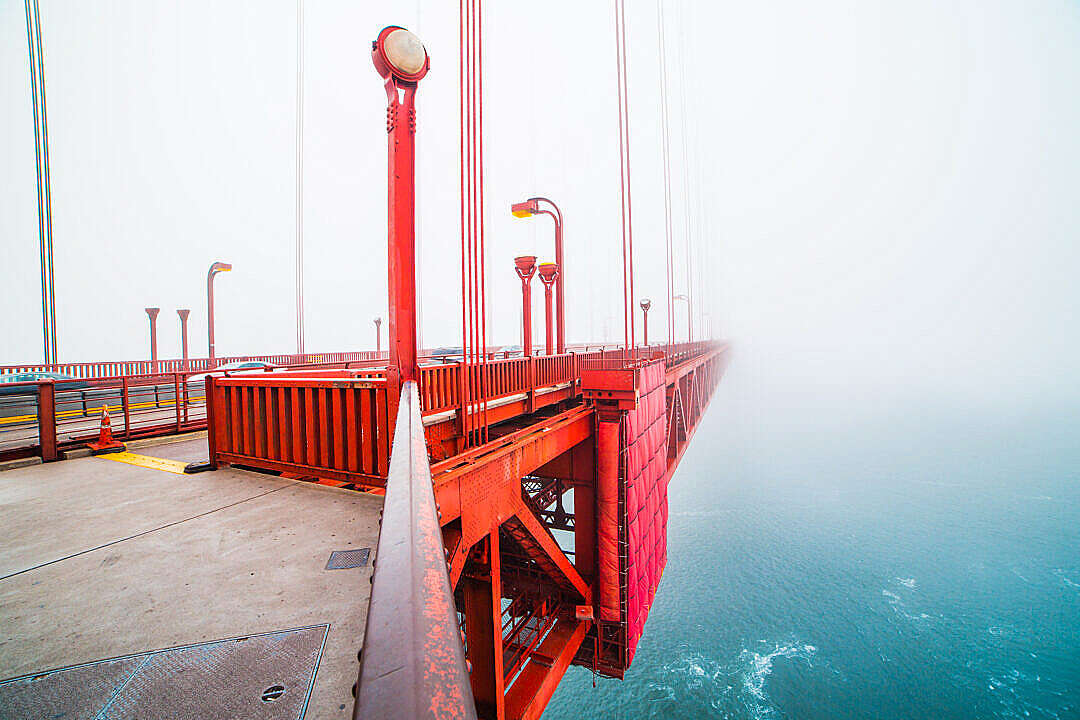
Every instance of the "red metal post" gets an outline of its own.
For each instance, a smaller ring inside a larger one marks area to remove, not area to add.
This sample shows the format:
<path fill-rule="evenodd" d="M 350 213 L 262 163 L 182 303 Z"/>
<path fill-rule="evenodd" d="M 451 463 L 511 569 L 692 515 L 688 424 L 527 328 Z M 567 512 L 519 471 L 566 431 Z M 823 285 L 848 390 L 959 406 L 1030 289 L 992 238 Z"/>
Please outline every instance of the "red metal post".
<path fill-rule="evenodd" d="M 150 348 L 151 372 L 157 372 L 157 361 L 158 357 L 157 350 L 157 343 L 156 320 L 161 308 L 156 307 L 149 307 L 144 309 L 149 318 L 150 324 Z"/>
<path fill-rule="evenodd" d="M 231 264 L 220 262 L 214 262 L 209 269 L 207 277 L 207 296 L 208 350 L 209 362 L 210 367 L 214 367 L 215 353 L 215 338 L 214 329 L 215 325 L 213 280 L 216 274 L 220 272 L 224 272 L 233 270 Z"/>
<path fill-rule="evenodd" d="M 415 270 L 415 95 L 419 81 L 428 71 L 429 61 L 425 48 L 415 35 L 398 26 L 388 26 L 381 31 L 372 46 L 372 58 L 376 71 L 384 78 L 387 97 L 388 167 L 388 222 L 389 368 L 397 374 L 398 382 L 418 379 L 416 323 Z M 395 400 L 399 389 L 393 386 L 389 391 Z"/>
<path fill-rule="evenodd" d="M 182 369 L 185 371 L 189 370 L 188 332 L 187 326 L 188 318 L 190 313 L 190 309 L 178 309 L 177 312 L 180 319 L 181 327 L 182 363 Z"/>
<path fill-rule="evenodd" d="M 57 441 L 55 407 L 55 381 L 51 379 L 38 384 L 38 422 L 40 454 L 43 462 L 50 462 L 56 460 L 58 456 L 57 449 Z"/>
<path fill-rule="evenodd" d="M 554 350 L 553 333 L 553 323 L 552 288 L 560 276 L 558 263 L 541 263 L 538 267 L 539 276 L 545 287 L 545 323 L 546 355 L 552 355 Z"/>
<path fill-rule="evenodd" d="M 376 350 L 377 356 L 381 351 L 381 328 L 382 318 L 377 316 L 374 320 L 374 324 L 376 329 Z"/>
<path fill-rule="evenodd" d="M 522 311 L 523 342 L 522 347 L 524 357 L 531 358 L 532 354 L 531 294 L 531 281 L 536 272 L 535 256 L 517 256 L 515 260 L 515 271 L 521 280 L 523 304 Z"/>
<path fill-rule="evenodd" d="M 651 300 L 647 299 L 640 300 L 640 306 L 643 312 L 643 346 L 646 347 L 649 345 L 648 338 L 648 313 L 651 307 Z"/>

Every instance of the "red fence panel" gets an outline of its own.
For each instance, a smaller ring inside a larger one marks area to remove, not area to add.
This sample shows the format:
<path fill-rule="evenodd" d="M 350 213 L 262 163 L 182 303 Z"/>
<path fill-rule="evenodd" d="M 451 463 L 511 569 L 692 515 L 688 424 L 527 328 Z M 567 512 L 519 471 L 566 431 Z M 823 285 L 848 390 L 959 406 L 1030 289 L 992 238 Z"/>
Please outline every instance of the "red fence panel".
<path fill-rule="evenodd" d="M 354 377 L 346 370 L 338 376 L 299 377 L 289 373 L 273 373 L 212 378 L 210 382 L 210 406 L 211 464 L 229 463 L 382 487 L 389 463 L 391 424 L 387 414 L 386 379 Z"/>

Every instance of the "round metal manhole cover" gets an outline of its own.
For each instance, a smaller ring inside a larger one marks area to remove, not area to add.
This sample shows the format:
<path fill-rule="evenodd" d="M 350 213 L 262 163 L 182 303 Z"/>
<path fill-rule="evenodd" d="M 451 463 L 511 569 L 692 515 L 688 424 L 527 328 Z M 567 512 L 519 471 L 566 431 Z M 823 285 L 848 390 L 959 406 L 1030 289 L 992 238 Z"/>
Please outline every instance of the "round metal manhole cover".
<path fill-rule="evenodd" d="M 283 696 L 285 693 L 285 688 L 281 685 L 273 685 L 264 690 L 261 696 L 261 700 L 264 702 L 272 702 Z"/>

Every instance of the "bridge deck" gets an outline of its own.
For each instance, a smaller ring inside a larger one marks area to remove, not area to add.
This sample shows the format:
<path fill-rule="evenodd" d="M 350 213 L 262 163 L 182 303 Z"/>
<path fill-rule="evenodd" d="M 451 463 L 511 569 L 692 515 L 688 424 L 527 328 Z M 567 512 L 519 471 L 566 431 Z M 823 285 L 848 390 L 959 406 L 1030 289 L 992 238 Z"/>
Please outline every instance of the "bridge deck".
<path fill-rule="evenodd" d="M 46 716 L 28 708 L 47 699 L 55 709 L 80 710 L 92 718 L 106 702 L 114 702 L 110 716 L 198 717 L 218 693 L 240 716 L 285 717 L 307 702 L 307 686 L 315 677 L 308 717 L 349 717 L 370 591 L 370 563 L 355 569 L 325 570 L 331 551 L 375 547 L 382 498 L 228 468 L 215 473 L 180 475 L 94 457 L 3 472 L 0 478 L 0 629 L 0 679 L 150 651 L 268 633 L 248 640 L 246 657 L 236 642 L 194 648 L 185 658 L 183 651 L 102 663 L 45 677 L 0 683 L 0 716 Z M 205 439 L 137 450 L 142 454 L 187 461 L 206 458 Z M 284 684 L 284 696 L 264 702 L 264 689 Z M 176 677 L 199 678 L 202 671 L 210 674 L 189 688 Z M 307 652 L 307 666 L 292 661 Z M 297 634 L 280 632 L 322 625 Z"/>

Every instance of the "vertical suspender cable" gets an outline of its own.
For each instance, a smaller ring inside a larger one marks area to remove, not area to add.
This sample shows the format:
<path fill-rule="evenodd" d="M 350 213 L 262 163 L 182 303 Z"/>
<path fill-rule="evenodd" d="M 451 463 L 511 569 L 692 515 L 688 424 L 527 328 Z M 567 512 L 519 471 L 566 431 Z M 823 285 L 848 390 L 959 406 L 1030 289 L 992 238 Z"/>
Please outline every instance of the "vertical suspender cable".
<path fill-rule="evenodd" d="M 468 315 L 467 290 L 467 244 L 466 157 L 465 143 L 466 125 L 465 113 L 466 105 L 465 94 L 466 90 L 465 57 L 466 53 L 465 0 L 459 0 L 459 146 L 460 180 L 459 190 L 460 204 L 461 262 L 462 342 L 462 354 L 461 371 L 459 375 L 459 391 L 461 398 L 462 415 L 460 422 L 466 447 L 469 443 L 470 433 L 469 415 L 467 411 L 469 398 L 467 342 L 468 333 L 467 328 Z"/>
<path fill-rule="evenodd" d="M 49 324 L 48 317 L 47 266 L 44 215 L 44 205 L 38 97 L 37 64 L 34 39 L 35 33 L 30 0 L 25 0 L 28 50 L 35 142 L 35 167 L 37 182 L 38 224 L 41 270 L 41 284 L 42 290 L 41 299 L 43 355 L 45 364 L 50 364 Z"/>
<path fill-rule="evenodd" d="M 477 54 L 477 104 L 476 109 L 478 130 L 477 135 L 478 193 L 479 274 L 480 278 L 480 300 L 479 313 L 481 332 L 481 350 L 482 356 L 481 365 L 483 372 L 481 376 L 483 405 L 482 414 L 483 419 L 482 428 L 483 443 L 488 441 L 488 400 L 487 383 L 488 361 L 486 334 L 486 259 L 484 225 L 484 168 L 483 135 L 483 21 L 482 0 L 477 0 L 476 38 Z"/>
<path fill-rule="evenodd" d="M 297 0 L 297 68 L 296 91 L 296 236 L 295 263 L 296 319 L 297 325 L 296 332 L 297 354 L 304 354 L 304 319 L 303 296 L 304 272 L 303 239 L 303 216 L 304 212 L 303 195 L 303 133 L 304 111 L 304 25 L 305 15 L 304 0 Z"/>
<path fill-rule="evenodd" d="M 485 244 L 484 230 L 482 80 L 482 2 L 478 0 L 459 0 L 459 26 L 460 56 L 459 61 L 460 107 L 459 112 L 461 173 L 460 177 L 462 250 L 462 378 L 460 385 L 463 411 L 462 426 L 466 445 L 485 442 L 488 436 L 486 320 Z"/>
<path fill-rule="evenodd" d="M 620 186 L 622 233 L 623 273 L 624 357 L 630 358 L 635 342 L 635 315 L 632 310 L 634 286 L 633 271 L 632 206 L 630 158 L 628 83 L 625 22 L 625 6 L 623 0 L 614 0 L 619 112 Z"/>
<path fill-rule="evenodd" d="M 666 44 L 663 0 L 657 0 L 658 47 L 660 70 L 660 86 L 661 100 L 660 104 L 664 177 L 665 237 L 665 261 L 667 288 L 665 307 L 667 311 L 667 336 L 669 345 L 674 342 L 674 317 L 673 298 L 674 292 L 673 269 L 673 252 L 670 167 L 670 137 L 666 56 Z"/>
<path fill-rule="evenodd" d="M 627 289 L 626 256 L 626 203 L 624 122 L 623 113 L 623 88 L 622 37 L 620 29 L 622 6 L 621 0 L 614 0 L 618 105 L 620 176 L 620 192 L 621 210 L 620 214 L 622 237 L 623 276 L 623 286 L 622 301 L 624 317 L 624 342 L 628 341 L 629 335 L 627 320 L 626 295 Z"/>
<path fill-rule="evenodd" d="M 27 35 L 35 135 L 35 157 L 38 195 L 38 211 L 39 241 L 41 261 L 43 351 L 45 363 L 51 365 L 57 363 L 55 294 L 51 210 L 51 187 L 49 167 L 46 97 L 44 74 L 42 38 L 39 6 L 37 0 L 26 0 Z"/>
<path fill-rule="evenodd" d="M 681 10 L 679 16 L 680 47 L 679 52 L 681 148 L 683 177 L 684 234 L 687 307 L 688 321 L 688 342 L 693 342 L 693 318 L 694 296 L 692 240 L 690 206 L 689 160 L 687 155 L 686 90 L 685 51 L 686 53 L 685 19 Z"/>
<path fill-rule="evenodd" d="M 626 126 L 625 130 L 626 144 L 625 148 L 626 164 L 626 180 L 627 212 L 626 229 L 628 241 L 629 285 L 629 293 L 625 300 L 626 304 L 625 312 L 629 318 L 630 334 L 628 349 L 632 351 L 636 343 L 635 332 L 634 293 L 634 262 L 633 239 L 631 164 L 630 120 L 629 105 L 629 84 L 627 55 L 626 51 L 627 45 L 625 25 L 625 4 L 621 13 L 621 34 L 623 78 L 623 118 Z"/>
<path fill-rule="evenodd" d="M 34 10 L 36 25 L 36 34 L 38 69 L 37 76 L 40 91 L 42 154 L 44 169 L 46 225 L 47 257 L 48 261 L 48 291 L 50 347 L 52 363 L 58 363 L 55 299 L 54 266 L 51 209 L 51 188 L 48 140 L 47 108 L 41 21 L 38 0 L 34 0 Z"/>

